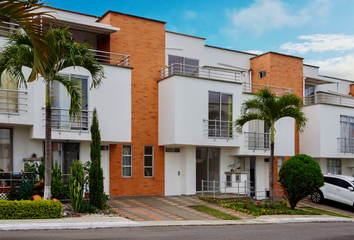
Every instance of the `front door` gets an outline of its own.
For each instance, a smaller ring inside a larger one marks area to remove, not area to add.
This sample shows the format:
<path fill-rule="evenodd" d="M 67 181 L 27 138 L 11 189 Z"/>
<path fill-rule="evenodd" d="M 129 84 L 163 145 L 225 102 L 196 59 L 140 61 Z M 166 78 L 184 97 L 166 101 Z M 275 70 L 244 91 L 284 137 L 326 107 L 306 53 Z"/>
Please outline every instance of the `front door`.
<path fill-rule="evenodd" d="M 103 170 L 104 180 L 104 190 L 105 194 L 109 195 L 109 179 L 110 181 L 109 172 L 109 163 L 110 165 L 109 158 L 109 146 L 101 146 L 101 166 Z"/>
<path fill-rule="evenodd" d="M 178 152 L 165 152 L 165 196 L 181 195 L 181 186 L 180 167 L 180 153 Z"/>
<path fill-rule="evenodd" d="M 215 181 L 215 190 L 219 192 L 220 170 L 220 148 L 209 148 L 197 147 L 196 150 L 196 191 L 214 191 L 214 186 L 213 181 Z M 203 181 L 203 187 L 202 184 L 202 179 Z"/>
<path fill-rule="evenodd" d="M 62 171 L 65 177 L 64 178 L 65 183 L 67 181 L 68 183 L 68 176 L 70 173 L 70 168 L 73 160 L 79 160 L 80 143 L 63 143 L 63 151 L 64 155 L 63 158 Z"/>

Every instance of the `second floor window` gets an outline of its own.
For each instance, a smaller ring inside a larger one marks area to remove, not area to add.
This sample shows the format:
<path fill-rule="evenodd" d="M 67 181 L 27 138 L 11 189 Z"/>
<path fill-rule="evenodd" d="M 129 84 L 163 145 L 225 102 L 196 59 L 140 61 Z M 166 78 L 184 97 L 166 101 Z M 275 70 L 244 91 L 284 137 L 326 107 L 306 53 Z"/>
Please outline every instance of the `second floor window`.
<path fill-rule="evenodd" d="M 178 74 L 192 76 L 198 76 L 199 64 L 199 60 L 197 59 L 186 58 L 184 57 L 172 55 L 168 55 L 168 64 L 170 69 L 170 74 Z"/>
<path fill-rule="evenodd" d="M 233 100 L 231 94 L 209 91 L 208 117 L 208 136 L 214 138 L 232 138 L 232 133 L 233 133 L 232 129 L 233 125 L 232 112 L 232 106 Z"/>
<path fill-rule="evenodd" d="M 262 70 L 264 71 L 260 71 L 259 74 L 259 78 L 265 78 L 266 76 L 266 70 Z"/>

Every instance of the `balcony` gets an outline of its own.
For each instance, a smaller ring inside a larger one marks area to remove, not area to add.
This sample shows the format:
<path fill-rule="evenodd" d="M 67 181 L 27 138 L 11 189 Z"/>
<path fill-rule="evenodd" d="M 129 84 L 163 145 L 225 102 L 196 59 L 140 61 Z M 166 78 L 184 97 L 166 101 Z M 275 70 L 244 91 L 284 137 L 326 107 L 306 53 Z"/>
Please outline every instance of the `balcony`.
<path fill-rule="evenodd" d="M 0 114 L 8 114 L 6 115 L 14 114 L 18 114 L 22 111 L 27 113 L 27 91 L 16 90 L 6 89 L 0 89 Z"/>
<path fill-rule="evenodd" d="M 0 24 L 0 36 L 7 37 L 11 34 L 17 29 L 19 28 L 18 24 L 12 23 L 5 21 L 1 21 Z"/>
<path fill-rule="evenodd" d="M 57 108 L 52 108 L 52 131 L 58 131 L 83 132 L 89 132 L 92 121 L 92 115 L 93 111 L 83 110 L 82 111 L 81 118 L 74 121 L 71 120 L 69 113 L 69 109 Z M 43 109 L 43 121 L 45 124 L 45 108 L 41 108 Z"/>
<path fill-rule="evenodd" d="M 235 71 L 215 68 L 209 67 L 202 67 L 184 64 L 178 63 L 174 63 L 167 67 L 161 69 L 160 71 L 160 75 L 161 79 L 174 75 L 181 75 L 195 77 L 219 80 L 237 82 L 241 82 L 241 72 L 239 71 Z"/>
<path fill-rule="evenodd" d="M 90 50 L 92 54 L 98 62 L 105 64 L 115 65 L 120 66 L 129 66 L 129 60 L 130 56 L 128 55 L 110 52 L 103 51 L 92 49 L 90 49 Z"/>
<path fill-rule="evenodd" d="M 254 150 L 252 151 L 259 150 L 263 150 L 265 151 L 270 150 L 270 133 L 266 133 L 248 132 L 244 132 L 245 136 L 245 141 L 247 146 L 249 150 Z"/>
<path fill-rule="evenodd" d="M 354 153 L 354 138 L 337 138 L 338 140 L 338 147 L 341 153 Z"/>
<path fill-rule="evenodd" d="M 303 98 L 304 105 L 319 104 L 325 104 L 341 106 L 350 107 L 354 107 L 354 98 L 348 96 L 343 96 L 326 92 L 317 92 L 316 94 L 309 96 Z"/>
<path fill-rule="evenodd" d="M 243 92 L 246 93 L 250 93 L 254 94 L 255 93 L 261 89 L 265 88 L 270 89 L 272 93 L 273 93 L 278 97 L 288 93 L 292 93 L 293 89 L 289 88 L 277 87 L 278 86 L 265 85 L 253 83 L 249 83 L 245 82 L 243 84 Z"/>
<path fill-rule="evenodd" d="M 203 119 L 204 127 L 204 135 L 211 139 L 224 139 L 228 141 L 228 140 L 233 139 L 233 132 L 234 134 L 233 126 L 233 122 L 231 121 L 211 120 L 207 120 Z"/>

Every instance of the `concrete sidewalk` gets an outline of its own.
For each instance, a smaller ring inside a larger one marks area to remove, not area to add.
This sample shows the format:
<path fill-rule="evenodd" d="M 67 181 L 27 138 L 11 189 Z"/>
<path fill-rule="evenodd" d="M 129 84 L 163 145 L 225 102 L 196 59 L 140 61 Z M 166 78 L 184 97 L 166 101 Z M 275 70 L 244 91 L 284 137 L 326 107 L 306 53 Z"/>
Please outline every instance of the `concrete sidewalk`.
<path fill-rule="evenodd" d="M 4 231 L 13 230 L 29 230 L 76 229 L 106 228 L 127 227 L 140 227 L 173 226 L 204 226 L 227 225 L 237 225 L 260 224 L 275 224 L 294 223 L 317 222 L 354 222 L 354 219 L 342 218 L 326 216 L 305 216 L 283 215 L 271 215 L 269 216 L 262 216 L 255 219 L 231 220 L 195 220 L 173 221 L 134 221 L 119 217 L 111 217 L 103 218 L 105 217 L 73 218 L 52 219 L 26 220 L 0 220 L 0 230 Z"/>

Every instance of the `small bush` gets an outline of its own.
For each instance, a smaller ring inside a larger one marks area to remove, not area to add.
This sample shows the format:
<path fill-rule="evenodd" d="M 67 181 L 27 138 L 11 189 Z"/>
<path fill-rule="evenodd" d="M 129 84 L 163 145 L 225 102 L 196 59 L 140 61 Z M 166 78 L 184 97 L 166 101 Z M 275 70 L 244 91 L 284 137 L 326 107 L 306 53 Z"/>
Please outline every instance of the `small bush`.
<path fill-rule="evenodd" d="M 82 213 L 98 213 L 98 209 L 87 202 L 86 201 L 82 201 L 81 207 L 79 212 Z"/>
<path fill-rule="evenodd" d="M 322 186 L 324 185 L 324 178 L 319 165 L 313 158 L 304 154 L 296 155 L 288 160 L 282 166 L 279 173 L 280 181 L 285 191 L 285 195 L 290 205 L 291 209 L 294 209 L 299 201 L 309 195 L 318 190 Z"/>
<path fill-rule="evenodd" d="M 62 172 L 59 168 L 57 163 L 56 161 L 54 165 L 52 168 L 52 174 L 51 189 L 52 197 L 57 199 L 61 199 L 63 195 L 64 188 L 64 184 L 62 178 Z"/>
<path fill-rule="evenodd" d="M 75 212 L 79 212 L 83 201 L 84 180 L 84 172 L 82 164 L 79 160 L 74 160 L 70 169 L 69 184 L 70 197 L 72 206 L 75 211 Z"/>
<path fill-rule="evenodd" d="M 40 219 L 61 218 L 62 206 L 61 202 L 56 202 L 48 200 L 43 200 L 31 201 L 27 200 L 15 201 L 0 200 L 0 219 Z"/>
<path fill-rule="evenodd" d="M 33 181 L 27 180 L 29 181 L 25 181 L 21 182 L 20 187 L 20 188 L 13 187 L 11 188 L 9 193 L 8 194 L 8 199 L 11 200 L 29 200 L 32 195 L 33 197 Z"/>

